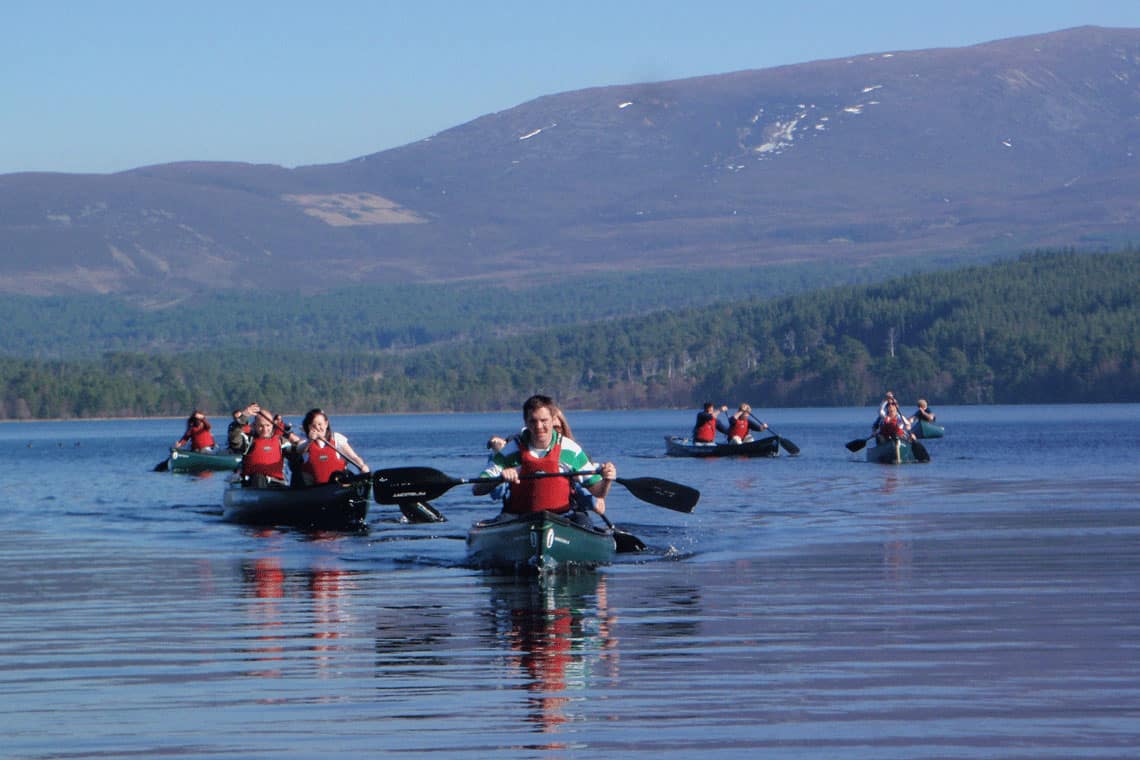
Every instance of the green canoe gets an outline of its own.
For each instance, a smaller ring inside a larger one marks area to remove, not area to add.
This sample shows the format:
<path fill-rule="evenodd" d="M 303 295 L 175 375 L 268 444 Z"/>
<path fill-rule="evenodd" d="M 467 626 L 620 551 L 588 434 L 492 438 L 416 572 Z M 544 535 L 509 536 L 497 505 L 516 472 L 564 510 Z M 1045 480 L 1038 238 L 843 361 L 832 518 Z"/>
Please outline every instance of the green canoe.
<path fill-rule="evenodd" d="M 674 457 L 774 457 L 778 456 L 780 439 L 775 436 L 738 444 L 726 443 L 702 444 L 693 442 L 689 439 L 678 436 L 665 436 L 666 444 L 666 455 Z"/>
<path fill-rule="evenodd" d="M 943 426 L 922 420 L 918 420 L 913 426 L 913 430 L 916 436 L 921 439 L 943 438 L 945 430 Z"/>
<path fill-rule="evenodd" d="M 481 568 L 526 573 L 542 573 L 593 567 L 611 562 L 617 548 L 612 528 L 577 522 L 572 516 L 545 511 L 526 515 L 500 514 L 494 518 L 476 522 L 467 535 L 468 558 L 472 564 Z"/>
<path fill-rule="evenodd" d="M 227 485 L 223 498 L 223 521 L 249 525 L 294 527 L 298 528 L 354 531 L 365 528 L 368 508 L 371 481 L 365 477 L 307 487 L 292 487 L 276 485 L 258 487 L 249 482 L 235 481 Z"/>
<path fill-rule="evenodd" d="M 171 448 L 167 464 L 167 470 L 174 472 L 192 473 L 210 471 L 233 471 L 241 466 L 242 456 L 225 450 L 210 453 L 204 452 L 195 452 L 185 449 Z"/>
<path fill-rule="evenodd" d="M 912 445 L 899 439 L 892 439 L 880 444 L 866 447 L 866 461 L 884 464 L 896 464 L 913 463 L 917 461 Z"/>

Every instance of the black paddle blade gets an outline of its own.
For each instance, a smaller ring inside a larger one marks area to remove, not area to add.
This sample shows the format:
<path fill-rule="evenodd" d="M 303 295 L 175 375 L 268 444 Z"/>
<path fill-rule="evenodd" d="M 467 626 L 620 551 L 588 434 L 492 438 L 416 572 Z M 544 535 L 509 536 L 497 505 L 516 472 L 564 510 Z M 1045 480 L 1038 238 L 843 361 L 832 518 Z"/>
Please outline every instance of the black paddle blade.
<path fill-rule="evenodd" d="M 618 553 L 638 553 L 647 550 L 647 545 L 640 539 L 636 536 L 632 534 L 619 529 L 614 529 L 613 534 L 616 544 L 616 549 Z"/>
<path fill-rule="evenodd" d="M 409 523 L 429 523 L 446 521 L 445 517 L 429 503 L 418 501 L 413 502 L 405 501 L 401 501 L 398 505 L 401 512 Z"/>
<path fill-rule="evenodd" d="M 692 512 L 700 498 L 700 491 L 685 485 L 661 479 L 650 477 L 644 477 L 628 479 L 619 477 L 615 481 L 628 489 L 632 495 L 645 502 L 683 513 L 688 513 Z"/>
<path fill-rule="evenodd" d="M 162 461 L 156 465 L 153 469 L 154 472 L 165 472 L 169 470 L 169 459 Z"/>
<path fill-rule="evenodd" d="M 790 456 L 797 456 L 800 452 L 799 447 L 788 439 L 782 437 L 778 437 L 779 445 L 785 449 Z"/>
<path fill-rule="evenodd" d="M 848 450 L 854 453 L 863 449 L 869 439 L 858 439 L 847 442 L 845 445 Z"/>
<path fill-rule="evenodd" d="M 436 498 L 452 488 L 469 481 L 453 478 L 438 470 L 426 467 L 402 467 L 375 471 L 372 475 L 373 495 L 376 502 L 380 504 L 399 504 L 403 502 L 425 502 Z"/>
<path fill-rule="evenodd" d="M 917 440 L 911 442 L 911 446 L 914 453 L 916 461 L 923 463 L 930 461 L 930 456 L 925 446 Z"/>

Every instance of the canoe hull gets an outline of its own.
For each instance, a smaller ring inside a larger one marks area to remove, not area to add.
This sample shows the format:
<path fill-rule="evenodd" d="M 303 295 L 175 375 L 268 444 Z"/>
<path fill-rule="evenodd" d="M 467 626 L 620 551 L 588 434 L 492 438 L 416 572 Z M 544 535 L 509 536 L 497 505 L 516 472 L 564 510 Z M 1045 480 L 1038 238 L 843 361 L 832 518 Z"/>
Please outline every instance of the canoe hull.
<path fill-rule="evenodd" d="M 920 420 L 912 427 L 917 438 L 924 439 L 943 438 L 945 430 L 943 426 Z"/>
<path fill-rule="evenodd" d="M 776 457 L 779 453 L 779 438 L 775 436 L 739 444 L 720 443 L 710 444 L 695 444 L 689 439 L 677 436 L 666 436 L 666 455 L 677 457 L 696 457 L 700 458 L 719 457 Z"/>
<path fill-rule="evenodd" d="M 894 439 L 877 445 L 869 445 L 866 449 L 866 461 L 883 464 L 903 464 L 917 462 L 912 446 L 902 440 Z"/>
<path fill-rule="evenodd" d="M 587 569 L 611 562 L 617 547 L 612 531 L 608 527 L 580 524 L 569 517 L 548 512 L 527 515 L 517 516 L 504 514 L 474 524 L 467 535 L 467 549 L 469 561 L 480 568 L 520 573 L 542 573 Z"/>
<path fill-rule="evenodd" d="M 292 527 L 305 529 L 358 530 L 365 527 L 369 501 L 370 481 L 365 478 L 342 484 L 336 483 L 300 488 L 274 486 L 259 488 L 235 482 L 228 485 L 223 498 L 223 521 L 247 525 Z"/>
<path fill-rule="evenodd" d="M 191 473 L 211 471 L 232 471 L 240 468 L 242 459 L 241 455 L 231 453 L 227 451 L 212 453 L 194 452 L 183 449 L 171 448 L 167 463 L 169 471 Z"/>

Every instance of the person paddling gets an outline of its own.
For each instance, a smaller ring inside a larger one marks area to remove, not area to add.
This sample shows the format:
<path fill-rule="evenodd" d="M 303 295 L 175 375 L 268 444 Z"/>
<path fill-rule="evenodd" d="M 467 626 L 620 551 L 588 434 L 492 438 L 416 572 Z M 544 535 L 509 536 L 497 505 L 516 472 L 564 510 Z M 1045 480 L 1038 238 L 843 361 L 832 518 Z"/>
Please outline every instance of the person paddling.
<path fill-rule="evenodd" d="M 174 448 L 179 449 L 189 441 L 192 452 L 212 453 L 217 447 L 211 431 L 211 427 L 203 412 L 195 409 L 188 418 L 186 430 L 181 438 L 174 444 Z"/>
<path fill-rule="evenodd" d="M 580 482 L 595 497 L 605 499 L 612 483 L 617 477 L 617 467 L 610 461 L 599 467 L 593 463 L 577 443 L 554 430 L 557 406 L 549 396 L 534 395 L 523 404 L 524 431 L 492 455 L 480 478 L 491 482 L 473 484 L 473 493 L 480 496 L 491 493 L 500 478 L 510 486 L 503 503 L 503 512 L 510 514 L 526 514 L 543 511 L 570 512 L 573 507 L 573 487 L 569 477 L 527 478 L 527 476 L 542 472 L 574 472 L 597 469 L 599 473 L 580 477 Z"/>
<path fill-rule="evenodd" d="M 285 472 L 285 458 L 287 453 L 292 451 L 301 439 L 291 432 L 283 435 L 275 424 L 271 415 L 263 409 L 259 409 L 252 423 L 252 435 L 246 436 L 241 471 L 242 477 L 254 485 L 274 484 L 279 485 L 289 485 Z"/>
<path fill-rule="evenodd" d="M 297 448 L 301 458 L 301 472 L 305 485 L 328 484 L 334 473 L 345 470 L 346 463 L 351 463 L 362 473 L 369 473 L 369 467 L 359 455 L 353 450 L 345 436 L 341 433 L 332 431 L 327 415 L 320 409 L 311 409 L 303 418 L 302 427 L 308 439 Z"/>

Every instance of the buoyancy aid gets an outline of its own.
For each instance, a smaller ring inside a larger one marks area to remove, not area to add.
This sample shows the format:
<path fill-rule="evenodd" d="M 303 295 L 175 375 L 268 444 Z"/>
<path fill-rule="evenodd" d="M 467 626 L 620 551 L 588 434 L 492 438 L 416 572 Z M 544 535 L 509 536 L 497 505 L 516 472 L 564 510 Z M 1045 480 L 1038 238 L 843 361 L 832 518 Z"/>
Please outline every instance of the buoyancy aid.
<path fill-rule="evenodd" d="M 704 443 L 711 443 L 715 442 L 717 432 L 715 415 L 709 415 L 709 418 L 705 421 L 698 423 L 694 429 L 693 436 L 694 441 Z"/>
<path fill-rule="evenodd" d="M 882 419 L 877 432 L 879 436 L 886 438 L 902 438 L 903 431 L 900 419 L 897 416 L 893 417 L 889 416 Z"/>
<path fill-rule="evenodd" d="M 732 417 L 728 433 L 729 438 L 736 437 L 742 439 L 749 435 L 749 422 L 748 417 Z"/>
<path fill-rule="evenodd" d="M 284 467 L 284 458 L 280 438 L 275 436 L 268 438 L 258 438 L 253 440 L 248 451 L 244 455 L 242 461 L 242 474 L 246 476 L 260 474 L 281 480 L 285 480 Z"/>
<path fill-rule="evenodd" d="M 331 444 L 323 442 L 313 441 L 306 448 L 302 464 L 302 471 L 311 477 L 314 484 L 321 484 L 328 483 L 333 473 L 345 469 L 345 461 Z"/>
<path fill-rule="evenodd" d="M 543 511 L 563 511 L 569 508 L 571 495 L 570 479 L 566 477 L 552 477 L 527 480 L 522 480 L 517 484 L 512 484 L 504 509 L 507 513 L 524 514 Z M 519 467 L 520 476 L 540 472 L 558 473 L 561 454 L 561 436 L 549 450 L 543 457 L 535 456 L 525 444 L 520 442 L 521 463 Z"/>
<path fill-rule="evenodd" d="M 211 448 L 215 446 L 215 440 L 212 435 L 210 427 L 208 423 L 203 423 L 191 427 L 191 447 L 193 451 L 199 451 Z"/>

